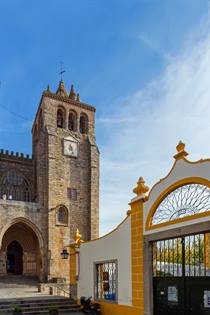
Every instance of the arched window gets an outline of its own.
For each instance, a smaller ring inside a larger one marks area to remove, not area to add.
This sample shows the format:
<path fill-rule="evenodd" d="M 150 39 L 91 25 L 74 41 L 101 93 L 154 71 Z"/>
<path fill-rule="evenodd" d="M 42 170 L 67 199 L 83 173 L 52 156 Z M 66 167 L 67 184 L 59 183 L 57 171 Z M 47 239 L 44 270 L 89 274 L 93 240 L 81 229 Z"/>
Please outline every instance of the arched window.
<path fill-rule="evenodd" d="M 1 179 L 0 184 L 0 198 L 5 199 L 23 201 L 31 202 L 31 194 L 30 189 L 28 183 L 24 177 L 20 174 L 16 173 L 16 171 L 10 171 Z"/>
<path fill-rule="evenodd" d="M 68 126 L 69 130 L 76 131 L 77 129 L 77 117 L 75 112 L 70 112 L 69 115 Z"/>
<path fill-rule="evenodd" d="M 155 210 L 152 220 L 152 225 L 154 225 L 182 219 L 188 216 L 191 216 L 205 212 L 210 210 L 210 188 L 204 185 L 197 183 L 189 183 L 191 184 L 186 184 L 179 187 L 174 190 L 167 195 L 159 204 Z"/>
<path fill-rule="evenodd" d="M 65 119 L 64 110 L 60 109 L 58 109 L 57 114 L 57 127 L 60 128 L 64 128 L 65 126 Z"/>
<path fill-rule="evenodd" d="M 80 133 L 84 134 L 88 132 L 88 119 L 86 115 L 84 114 L 83 113 L 80 117 Z"/>
<path fill-rule="evenodd" d="M 57 223 L 60 224 L 64 225 L 68 225 L 68 209 L 67 211 L 66 207 L 62 206 L 60 206 L 57 211 Z"/>

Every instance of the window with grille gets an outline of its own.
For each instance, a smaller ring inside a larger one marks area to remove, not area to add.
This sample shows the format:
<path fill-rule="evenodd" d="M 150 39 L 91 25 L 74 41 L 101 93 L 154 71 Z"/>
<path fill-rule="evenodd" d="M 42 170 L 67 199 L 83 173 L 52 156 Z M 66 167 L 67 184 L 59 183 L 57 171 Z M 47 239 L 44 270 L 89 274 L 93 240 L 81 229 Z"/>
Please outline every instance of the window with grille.
<path fill-rule="evenodd" d="M 74 188 L 68 188 L 67 190 L 68 198 L 72 200 L 77 200 L 77 190 Z"/>
<path fill-rule="evenodd" d="M 117 300 L 117 261 L 108 261 L 106 262 L 98 263 L 95 265 L 96 271 L 95 296 L 98 301 L 99 300 L 111 301 L 116 302 Z"/>

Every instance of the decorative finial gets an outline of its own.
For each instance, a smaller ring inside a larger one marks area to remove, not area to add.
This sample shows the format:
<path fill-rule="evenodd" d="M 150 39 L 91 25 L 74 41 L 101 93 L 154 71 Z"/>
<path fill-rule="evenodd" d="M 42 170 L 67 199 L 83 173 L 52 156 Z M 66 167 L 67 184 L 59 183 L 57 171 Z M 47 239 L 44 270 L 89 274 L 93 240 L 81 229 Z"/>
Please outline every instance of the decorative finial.
<path fill-rule="evenodd" d="M 174 155 L 174 157 L 177 161 L 178 160 L 185 158 L 188 154 L 185 150 L 185 144 L 181 141 L 180 140 L 177 146 L 176 145 L 177 154 Z"/>
<path fill-rule="evenodd" d="M 138 195 L 137 196 L 143 195 L 149 191 L 149 187 L 145 185 L 145 182 L 143 178 L 144 177 L 140 177 L 137 183 L 137 185 L 133 190 L 134 193 Z"/>
<path fill-rule="evenodd" d="M 72 83 L 70 92 L 69 97 L 69 98 L 73 100 L 76 100 L 76 94 L 74 90 L 74 86 Z"/>
<path fill-rule="evenodd" d="M 75 235 L 75 243 L 77 246 L 81 246 L 79 245 L 84 242 L 82 239 L 82 235 L 80 234 L 79 229 L 77 229 Z"/>
<path fill-rule="evenodd" d="M 51 93 L 50 89 L 50 85 L 48 84 L 47 88 L 47 92 L 50 92 Z"/>
<path fill-rule="evenodd" d="M 78 92 L 77 97 L 77 99 L 76 99 L 79 103 L 80 101 L 80 96 Z"/>
<path fill-rule="evenodd" d="M 56 95 L 63 96 L 68 96 L 68 94 L 67 94 L 65 86 L 63 81 L 61 80 L 60 80 L 58 88 L 56 92 Z"/>

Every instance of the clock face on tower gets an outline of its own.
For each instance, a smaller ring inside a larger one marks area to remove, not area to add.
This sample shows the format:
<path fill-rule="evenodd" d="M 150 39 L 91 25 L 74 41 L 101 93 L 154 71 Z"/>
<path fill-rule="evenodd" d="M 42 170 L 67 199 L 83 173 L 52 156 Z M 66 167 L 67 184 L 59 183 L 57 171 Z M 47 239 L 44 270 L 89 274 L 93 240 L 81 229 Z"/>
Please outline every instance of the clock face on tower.
<path fill-rule="evenodd" d="M 72 157 L 77 157 L 78 153 L 78 142 L 74 139 L 64 139 L 64 155 L 66 155 Z"/>

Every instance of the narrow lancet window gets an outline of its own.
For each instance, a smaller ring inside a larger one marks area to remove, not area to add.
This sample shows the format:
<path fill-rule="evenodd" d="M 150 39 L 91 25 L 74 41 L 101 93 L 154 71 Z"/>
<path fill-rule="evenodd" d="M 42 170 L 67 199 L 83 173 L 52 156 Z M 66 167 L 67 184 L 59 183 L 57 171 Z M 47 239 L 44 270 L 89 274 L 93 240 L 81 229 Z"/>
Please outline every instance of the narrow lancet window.
<path fill-rule="evenodd" d="M 64 113 L 62 109 L 58 109 L 57 114 L 57 127 L 60 128 L 64 128 Z"/>
<path fill-rule="evenodd" d="M 76 114 L 74 112 L 70 112 L 69 114 L 69 118 L 68 125 L 69 130 L 74 131 L 78 130 L 77 129 L 77 121 Z"/>
<path fill-rule="evenodd" d="M 86 115 L 82 114 L 80 117 L 80 133 L 85 134 L 88 132 L 88 119 Z"/>

